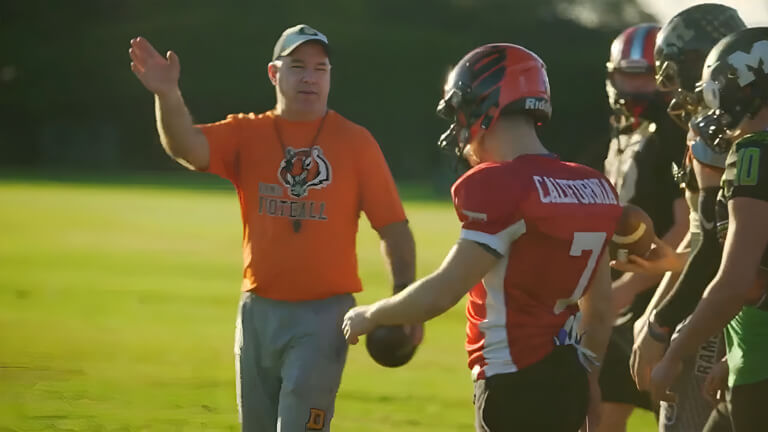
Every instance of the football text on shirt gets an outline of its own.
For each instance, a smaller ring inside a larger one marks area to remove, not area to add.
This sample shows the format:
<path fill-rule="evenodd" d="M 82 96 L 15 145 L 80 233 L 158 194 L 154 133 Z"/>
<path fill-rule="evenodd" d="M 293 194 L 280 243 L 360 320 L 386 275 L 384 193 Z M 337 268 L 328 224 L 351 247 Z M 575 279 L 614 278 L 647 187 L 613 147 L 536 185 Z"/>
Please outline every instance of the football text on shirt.
<path fill-rule="evenodd" d="M 263 214 L 275 217 L 281 217 L 293 219 L 308 219 L 324 221 L 328 219 L 325 213 L 326 209 L 326 201 L 301 200 L 283 199 L 283 188 L 279 185 L 259 182 L 258 214 Z"/>
<path fill-rule="evenodd" d="M 612 189 L 605 179 L 592 178 L 588 179 L 568 180 L 534 175 L 533 180 L 538 190 L 540 199 L 542 203 L 571 203 L 594 204 L 618 204 Z"/>

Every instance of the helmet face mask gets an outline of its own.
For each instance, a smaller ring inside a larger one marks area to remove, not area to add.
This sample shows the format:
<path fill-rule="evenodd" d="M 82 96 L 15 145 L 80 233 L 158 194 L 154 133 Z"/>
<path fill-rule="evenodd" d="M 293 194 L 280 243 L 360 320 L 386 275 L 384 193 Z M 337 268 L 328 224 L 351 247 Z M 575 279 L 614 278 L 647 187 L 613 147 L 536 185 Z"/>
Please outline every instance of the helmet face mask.
<path fill-rule="evenodd" d="M 613 112 L 612 121 L 615 126 L 622 130 L 627 126 L 631 126 L 633 130 L 638 127 L 642 119 L 655 122 L 660 120 L 660 115 L 666 115 L 665 109 L 669 103 L 669 94 L 656 90 L 649 92 L 635 91 L 633 92 L 620 90 L 618 83 L 611 82 L 609 78 L 606 82 L 606 90 L 609 102 Z"/>
<path fill-rule="evenodd" d="M 688 128 L 691 121 L 700 110 L 701 108 L 701 102 L 697 94 L 686 91 L 678 88 L 672 92 L 672 99 L 667 109 L 667 113 L 674 121 L 684 129 Z"/>
<path fill-rule="evenodd" d="M 729 126 L 733 120 L 728 114 L 718 108 L 710 111 L 695 119 L 691 124 L 691 126 L 703 142 L 715 152 L 721 154 L 728 152 L 732 144 L 732 136 L 736 134 L 736 131 L 730 131 Z"/>
<path fill-rule="evenodd" d="M 655 78 L 658 88 L 663 91 L 673 91 L 678 90 L 681 86 L 679 81 L 677 63 L 670 61 L 665 61 L 657 63 L 657 72 Z"/>
<path fill-rule="evenodd" d="M 634 92 L 623 92 L 615 89 L 615 94 L 613 97 L 613 107 L 616 112 L 628 117 L 635 117 L 637 113 L 642 112 L 645 107 L 656 97 L 656 93 Z"/>
<path fill-rule="evenodd" d="M 446 80 L 443 94 L 436 111 L 439 116 L 452 122 L 451 126 L 437 141 L 440 147 L 461 157 L 467 145 L 492 126 L 498 117 L 498 113 L 503 109 L 531 115 L 537 122 L 543 122 L 549 119 L 551 112 L 549 101 L 549 86 L 544 64 L 535 54 L 519 46 L 510 44 L 490 44 L 479 47 L 467 54 L 452 70 Z"/>

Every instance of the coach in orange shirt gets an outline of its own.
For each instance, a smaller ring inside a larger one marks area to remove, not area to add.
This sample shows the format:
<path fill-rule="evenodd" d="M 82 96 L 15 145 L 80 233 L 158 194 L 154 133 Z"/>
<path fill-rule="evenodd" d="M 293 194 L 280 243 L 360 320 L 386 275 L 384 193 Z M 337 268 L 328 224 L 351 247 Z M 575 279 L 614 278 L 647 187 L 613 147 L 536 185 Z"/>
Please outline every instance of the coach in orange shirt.
<path fill-rule="evenodd" d="M 178 57 L 170 50 L 164 58 L 142 37 L 131 40 L 131 68 L 143 85 L 155 95 L 157 127 L 165 151 L 184 166 L 222 176 L 234 184 L 242 210 L 244 266 L 242 292 L 237 323 L 235 347 L 240 418 L 243 431 L 283 431 L 328 430 L 348 348 L 340 329 L 343 315 L 355 303 L 351 293 L 360 291 L 355 246 L 360 211 L 365 212 L 373 227 L 379 232 L 396 288 L 407 286 L 414 278 L 414 243 L 396 187 L 380 149 L 370 133 L 327 107 L 331 70 L 326 36 L 306 25 L 297 25 L 286 30 L 277 41 L 267 73 L 276 90 L 276 108 L 261 114 L 237 114 L 213 124 L 194 125 L 178 87 L 180 68 Z M 422 326 L 409 328 L 416 343 L 421 342 Z"/>

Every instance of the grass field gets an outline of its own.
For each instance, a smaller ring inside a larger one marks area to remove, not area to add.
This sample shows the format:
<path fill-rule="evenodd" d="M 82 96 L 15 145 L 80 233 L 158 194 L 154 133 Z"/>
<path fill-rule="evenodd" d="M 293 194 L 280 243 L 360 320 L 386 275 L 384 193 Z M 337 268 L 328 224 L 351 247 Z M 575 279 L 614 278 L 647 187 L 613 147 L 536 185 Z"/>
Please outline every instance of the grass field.
<path fill-rule="evenodd" d="M 46 180 L 29 175 L 0 176 L 0 431 L 238 431 L 234 391 L 233 332 L 239 285 L 241 230 L 236 198 L 230 188 L 206 176 L 191 174 L 79 179 L 65 176 Z M 412 363 L 394 371 L 376 366 L 361 347 L 352 348 L 337 402 L 334 431 L 467 432 L 473 430 L 472 387 L 463 352 L 464 321 L 462 304 L 427 325 L 425 341 Z M 449 201 L 432 199 L 416 190 L 404 189 L 405 205 L 417 240 L 418 272 L 422 276 L 437 266 L 459 231 Z M 358 251 L 361 277 L 367 290 L 357 298 L 364 303 L 382 296 L 391 290 L 374 231 L 362 220 Z M 629 431 L 655 431 L 651 414 L 634 414 Z"/>

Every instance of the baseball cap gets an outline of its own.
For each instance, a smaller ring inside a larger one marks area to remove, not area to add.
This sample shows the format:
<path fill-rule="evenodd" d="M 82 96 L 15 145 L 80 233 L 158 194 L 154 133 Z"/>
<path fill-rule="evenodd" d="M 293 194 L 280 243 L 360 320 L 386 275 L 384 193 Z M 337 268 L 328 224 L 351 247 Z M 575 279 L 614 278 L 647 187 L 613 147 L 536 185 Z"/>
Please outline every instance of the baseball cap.
<path fill-rule="evenodd" d="M 297 47 L 305 42 L 315 40 L 321 43 L 328 53 L 328 41 L 326 36 L 313 28 L 305 24 L 299 24 L 285 30 L 280 37 L 274 47 L 272 61 L 281 56 L 287 55 Z"/>

